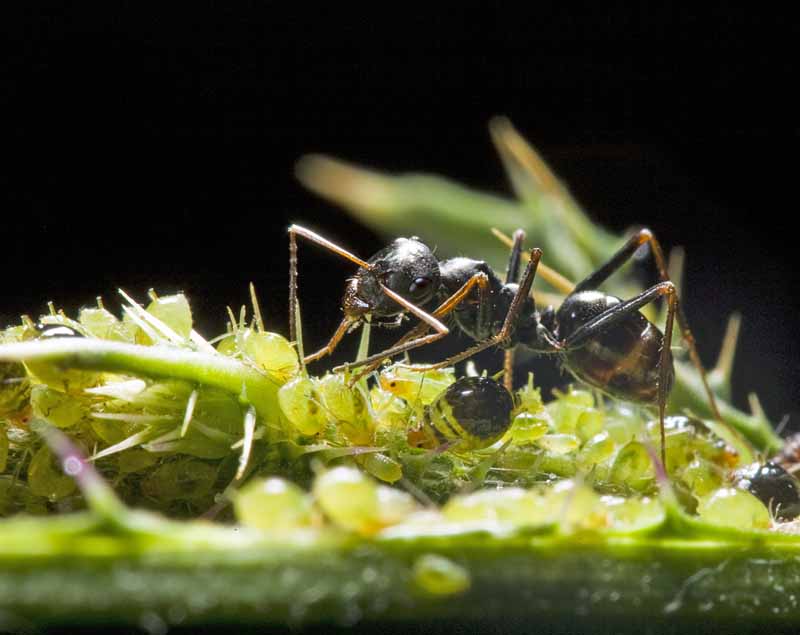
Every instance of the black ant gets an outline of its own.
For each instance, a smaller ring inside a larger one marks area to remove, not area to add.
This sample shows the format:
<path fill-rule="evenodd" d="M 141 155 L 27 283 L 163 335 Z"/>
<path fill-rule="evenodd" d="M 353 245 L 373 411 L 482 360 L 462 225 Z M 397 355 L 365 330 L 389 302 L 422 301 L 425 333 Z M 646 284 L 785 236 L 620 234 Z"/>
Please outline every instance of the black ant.
<path fill-rule="evenodd" d="M 365 375 L 387 358 L 444 337 L 450 330 L 438 320 L 451 313 L 458 328 L 479 343 L 439 363 L 412 367 L 420 372 L 450 366 L 492 346 L 499 346 L 509 350 L 520 344 L 539 354 L 557 354 L 562 366 L 578 379 L 619 400 L 658 406 L 663 462 L 664 458 L 664 422 L 666 401 L 675 376 L 670 345 L 676 316 L 691 357 L 701 376 L 715 419 L 722 421 L 679 301 L 675 285 L 670 282 L 661 246 L 648 229 L 637 231 L 608 261 L 576 285 L 557 310 L 550 305 L 542 312 L 537 311 L 530 293 L 542 251 L 533 247 L 525 270 L 520 277 L 524 232 L 518 230 L 515 234 L 504 283 L 485 262 L 461 257 L 438 261 L 429 248 L 417 238 L 399 238 L 365 262 L 309 230 L 295 225 L 290 227 L 290 338 L 295 339 L 294 314 L 296 303 L 297 251 L 295 235 L 299 234 L 360 265 L 358 272 L 348 280 L 342 304 L 344 319 L 326 346 L 304 359 L 307 363 L 333 351 L 343 336 L 368 315 L 384 318 L 411 312 L 423 321 L 390 348 L 357 362 L 343 365 L 344 369 L 367 365 Z M 630 300 L 622 300 L 596 289 L 644 245 L 649 244 L 661 281 Z M 663 296 L 667 301 L 667 316 L 664 334 L 641 314 L 638 309 Z M 437 299 L 441 304 L 430 314 L 419 307 Z M 510 354 L 506 355 L 506 371 L 510 365 Z M 424 335 L 430 327 L 437 333 Z M 507 371 L 506 386 L 511 381 Z"/>

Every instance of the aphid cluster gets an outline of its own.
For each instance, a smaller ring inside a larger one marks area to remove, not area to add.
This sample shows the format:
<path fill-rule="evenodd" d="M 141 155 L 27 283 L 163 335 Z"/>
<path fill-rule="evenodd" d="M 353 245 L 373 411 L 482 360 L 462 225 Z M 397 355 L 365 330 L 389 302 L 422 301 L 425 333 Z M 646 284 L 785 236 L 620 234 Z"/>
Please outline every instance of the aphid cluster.
<path fill-rule="evenodd" d="M 360 268 L 346 284 L 343 303 L 344 319 L 327 346 L 301 360 L 294 342 L 267 330 L 254 296 L 252 319 L 231 313 L 228 333 L 209 342 L 193 330 L 190 306 L 184 295 L 153 297 L 145 308 L 126 296 L 123 320 L 99 306 L 82 310 L 75 321 L 58 312 L 2 331 L 1 342 L 105 341 L 131 347 L 135 358 L 121 367 L 106 367 L 102 357 L 89 367 L 76 368 L 35 357 L 1 363 L 0 514 L 77 508 L 83 504 L 72 480 L 61 471 L 51 449 L 27 428 L 30 420 L 44 421 L 69 433 L 128 502 L 186 517 L 220 509 L 228 499 L 217 496 L 225 487 L 258 482 L 235 499 L 238 517 L 247 523 L 272 528 L 310 526 L 326 521 L 367 535 L 423 515 L 419 501 L 444 503 L 439 520 L 506 518 L 524 524 L 550 523 L 564 496 L 585 502 L 570 509 L 584 511 L 567 521 L 577 527 L 609 527 L 621 523 L 631 505 L 654 522 L 664 514 L 653 498 L 659 487 L 653 448 L 659 448 L 671 483 L 691 511 L 706 519 L 738 517 L 730 508 L 749 509 L 760 527 L 771 518 L 788 521 L 798 512 L 796 481 L 769 462 L 732 474 L 745 463 L 734 436 L 718 436 L 700 421 L 664 414 L 664 400 L 674 371 L 668 346 L 672 319 L 683 321 L 671 283 L 665 281 L 626 303 L 595 288 L 640 246 L 649 241 L 663 270 L 659 248 L 648 233 L 639 233 L 608 262 L 569 293 L 558 309 L 537 310 L 529 292 L 542 254 L 535 248 L 521 276 L 523 233 L 517 232 L 504 281 L 483 262 L 462 258 L 438 260 L 419 238 L 399 239 L 365 262 L 308 230 L 291 227 L 291 295 L 296 306 L 296 235 L 303 235 L 358 263 Z M 582 383 L 620 399 L 605 401 L 593 390 L 571 389 L 545 405 L 531 379 L 520 390 L 511 390 L 511 352 L 518 344 L 554 356 Z M 319 377 L 309 374 L 305 365 L 332 351 L 344 335 L 370 315 L 373 326 L 415 315 L 420 321 L 391 348 L 369 356 L 365 336 L 356 361 Z M 478 343 L 467 351 L 436 364 L 383 363 L 447 334 L 444 319 Z M 160 365 L 152 375 L 135 353 L 161 347 L 169 359 L 177 350 L 203 354 L 210 365 L 187 379 L 165 375 Z M 457 378 L 453 364 L 493 344 L 507 349 L 504 382 L 472 372 Z M 664 335 L 636 309 L 662 294 L 668 298 L 668 326 Z M 658 419 L 648 423 L 627 401 L 658 406 Z M 278 475 L 312 489 L 310 494 L 284 481 L 259 482 L 257 476 Z M 217 360 L 233 382 L 207 380 Z M 543 507 L 534 513 L 529 508 L 532 501 Z M 468 491 L 499 488 L 498 493 Z"/>

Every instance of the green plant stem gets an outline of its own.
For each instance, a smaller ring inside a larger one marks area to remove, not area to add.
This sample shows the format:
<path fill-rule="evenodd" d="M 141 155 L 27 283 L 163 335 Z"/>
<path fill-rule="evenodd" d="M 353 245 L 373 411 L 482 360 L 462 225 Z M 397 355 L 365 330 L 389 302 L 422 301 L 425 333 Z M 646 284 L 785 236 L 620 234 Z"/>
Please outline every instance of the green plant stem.
<path fill-rule="evenodd" d="M 234 359 L 220 355 L 213 355 L 165 346 L 144 346 L 83 338 L 71 338 L 59 340 L 13 343 L 0 346 L 0 361 L 33 362 L 47 363 L 58 369 L 77 369 L 124 373 L 143 377 L 179 379 L 224 390 L 238 396 L 243 403 L 254 406 L 259 415 L 267 420 L 274 420 L 278 415 L 277 391 L 280 385 L 267 375 Z"/>

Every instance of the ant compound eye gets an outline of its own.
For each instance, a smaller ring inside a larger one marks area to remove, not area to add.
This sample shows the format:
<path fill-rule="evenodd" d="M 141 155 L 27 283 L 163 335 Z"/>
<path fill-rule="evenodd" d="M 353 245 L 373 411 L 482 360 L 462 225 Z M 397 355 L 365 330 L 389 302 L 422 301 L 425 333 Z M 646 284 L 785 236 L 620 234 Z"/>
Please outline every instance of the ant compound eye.
<path fill-rule="evenodd" d="M 431 282 L 430 278 L 420 277 L 415 279 L 409 288 L 409 292 L 413 294 L 417 294 L 426 290 L 430 286 Z"/>

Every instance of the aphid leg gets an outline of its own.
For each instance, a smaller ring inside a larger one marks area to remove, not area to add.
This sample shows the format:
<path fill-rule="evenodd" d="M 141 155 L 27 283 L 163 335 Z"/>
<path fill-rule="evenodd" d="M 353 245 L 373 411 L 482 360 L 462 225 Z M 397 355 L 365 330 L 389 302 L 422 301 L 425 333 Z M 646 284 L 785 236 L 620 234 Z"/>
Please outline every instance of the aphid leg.
<path fill-rule="evenodd" d="M 609 261 L 576 285 L 575 292 L 595 289 L 626 262 L 644 244 L 649 244 L 660 279 L 664 282 L 670 281 L 666 260 L 659 242 L 649 229 L 641 229 L 628 240 Z M 691 360 L 701 378 L 714 419 L 725 425 L 717 405 L 715 396 L 708 381 L 706 372 L 703 366 L 696 348 L 696 343 L 680 303 L 676 303 L 675 316 L 680 327 L 682 336 L 688 347 Z M 672 339 L 667 339 L 668 347 Z"/>
<path fill-rule="evenodd" d="M 289 341 L 297 341 L 297 327 L 295 322 L 296 310 L 298 299 L 298 287 L 297 283 L 298 273 L 297 242 L 295 236 L 299 235 L 366 269 L 370 269 L 371 265 L 337 245 L 312 231 L 294 224 L 288 228 L 289 238 Z M 345 320 L 340 325 L 326 346 L 315 353 L 305 358 L 305 364 L 332 352 L 347 331 L 352 322 Z"/>
<path fill-rule="evenodd" d="M 438 319 L 444 317 L 466 298 L 476 284 L 479 288 L 480 303 L 485 306 L 488 302 L 488 279 L 485 273 L 479 272 L 474 275 L 458 290 L 446 300 L 429 316 L 445 329 L 444 333 L 439 332 L 429 335 L 423 335 L 427 330 L 433 326 L 428 320 L 424 320 L 391 347 L 385 350 L 361 360 L 343 365 L 334 370 L 345 370 L 362 366 L 367 366 L 354 380 L 355 381 L 375 370 L 384 360 L 390 357 L 432 342 L 445 336 L 450 331 Z M 399 299 L 421 312 L 418 308 L 398 296 Z M 395 295 L 384 288 L 393 299 Z M 422 320 L 422 315 L 416 313 Z"/>
<path fill-rule="evenodd" d="M 436 364 L 415 366 L 408 367 L 416 372 L 425 372 L 450 366 L 474 355 L 486 349 L 500 344 L 506 340 L 512 335 L 525 300 L 529 295 L 535 277 L 538 264 L 542 254 L 541 249 L 533 248 L 530 253 L 530 258 L 522 277 L 520 284 L 508 310 L 501 330 L 495 335 L 473 346 L 462 352 Z"/>

